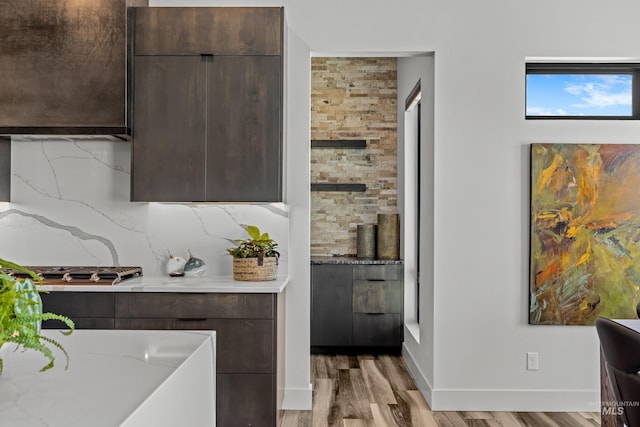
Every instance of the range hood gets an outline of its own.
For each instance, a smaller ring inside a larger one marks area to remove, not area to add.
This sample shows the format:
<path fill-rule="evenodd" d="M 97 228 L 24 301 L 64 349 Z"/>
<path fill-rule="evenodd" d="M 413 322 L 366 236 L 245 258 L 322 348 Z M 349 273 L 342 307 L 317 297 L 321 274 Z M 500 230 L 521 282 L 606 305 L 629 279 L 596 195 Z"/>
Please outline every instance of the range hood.
<path fill-rule="evenodd" d="M 19 1 L 1 1 L 3 12 L 0 17 L 0 87 L 0 135 L 23 134 L 75 135 L 128 135 L 126 98 L 127 74 L 127 30 L 126 19 L 128 6 L 147 6 L 148 0 L 23 0 Z"/>

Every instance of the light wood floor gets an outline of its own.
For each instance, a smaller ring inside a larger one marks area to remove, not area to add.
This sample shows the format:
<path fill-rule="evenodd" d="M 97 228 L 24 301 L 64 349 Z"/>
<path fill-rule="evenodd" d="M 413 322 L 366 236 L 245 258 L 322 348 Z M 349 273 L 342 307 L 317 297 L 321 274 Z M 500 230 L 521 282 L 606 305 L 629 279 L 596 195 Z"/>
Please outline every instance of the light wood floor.
<path fill-rule="evenodd" d="M 318 427 L 322 426 L 351 427 L 428 427 L 435 426 L 450 427 L 467 426 L 478 427 L 482 426 L 533 427 L 543 426 L 564 427 L 591 427 L 600 425 L 599 413 L 515 412 L 432 412 L 409 375 L 403 360 L 400 356 L 337 356 L 311 355 L 311 379 L 314 386 L 312 411 L 283 411 L 280 427 Z"/>

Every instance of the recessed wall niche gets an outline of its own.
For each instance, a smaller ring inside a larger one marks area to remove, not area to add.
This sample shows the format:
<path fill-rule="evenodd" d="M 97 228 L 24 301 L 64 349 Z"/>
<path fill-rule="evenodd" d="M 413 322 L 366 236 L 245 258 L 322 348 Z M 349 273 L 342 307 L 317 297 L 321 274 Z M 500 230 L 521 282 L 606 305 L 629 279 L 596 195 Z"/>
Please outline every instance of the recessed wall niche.
<path fill-rule="evenodd" d="M 311 182 L 315 184 L 360 184 L 366 187 L 366 191 L 311 191 L 311 256 L 336 255 L 355 255 L 357 251 L 356 229 L 358 224 L 376 223 L 378 213 L 397 213 L 397 65 L 396 58 L 374 57 L 347 58 L 343 57 L 315 57 L 311 63 L 311 140 L 366 140 L 366 147 L 318 147 L 311 149 Z"/>

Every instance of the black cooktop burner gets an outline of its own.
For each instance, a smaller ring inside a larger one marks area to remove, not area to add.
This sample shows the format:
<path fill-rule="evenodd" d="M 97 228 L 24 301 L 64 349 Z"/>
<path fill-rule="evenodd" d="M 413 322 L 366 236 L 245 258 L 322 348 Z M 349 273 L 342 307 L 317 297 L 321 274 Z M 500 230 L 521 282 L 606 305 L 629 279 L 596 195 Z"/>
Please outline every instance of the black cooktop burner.
<path fill-rule="evenodd" d="M 34 272 L 42 278 L 44 284 L 99 284 L 103 285 L 108 284 L 115 284 L 134 277 L 142 276 L 142 267 L 115 267 L 93 266 L 25 266 L 25 268 Z M 7 272 L 15 277 L 20 278 L 30 277 L 28 274 L 17 270 L 7 270 Z"/>

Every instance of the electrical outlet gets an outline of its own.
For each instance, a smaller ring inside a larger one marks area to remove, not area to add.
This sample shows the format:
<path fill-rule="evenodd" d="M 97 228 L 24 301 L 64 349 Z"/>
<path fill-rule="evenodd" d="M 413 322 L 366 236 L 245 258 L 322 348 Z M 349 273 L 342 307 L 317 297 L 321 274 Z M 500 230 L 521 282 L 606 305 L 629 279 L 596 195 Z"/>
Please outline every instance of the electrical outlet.
<path fill-rule="evenodd" d="M 538 352 L 527 352 L 527 370 L 538 370 L 539 368 L 539 357 Z"/>

